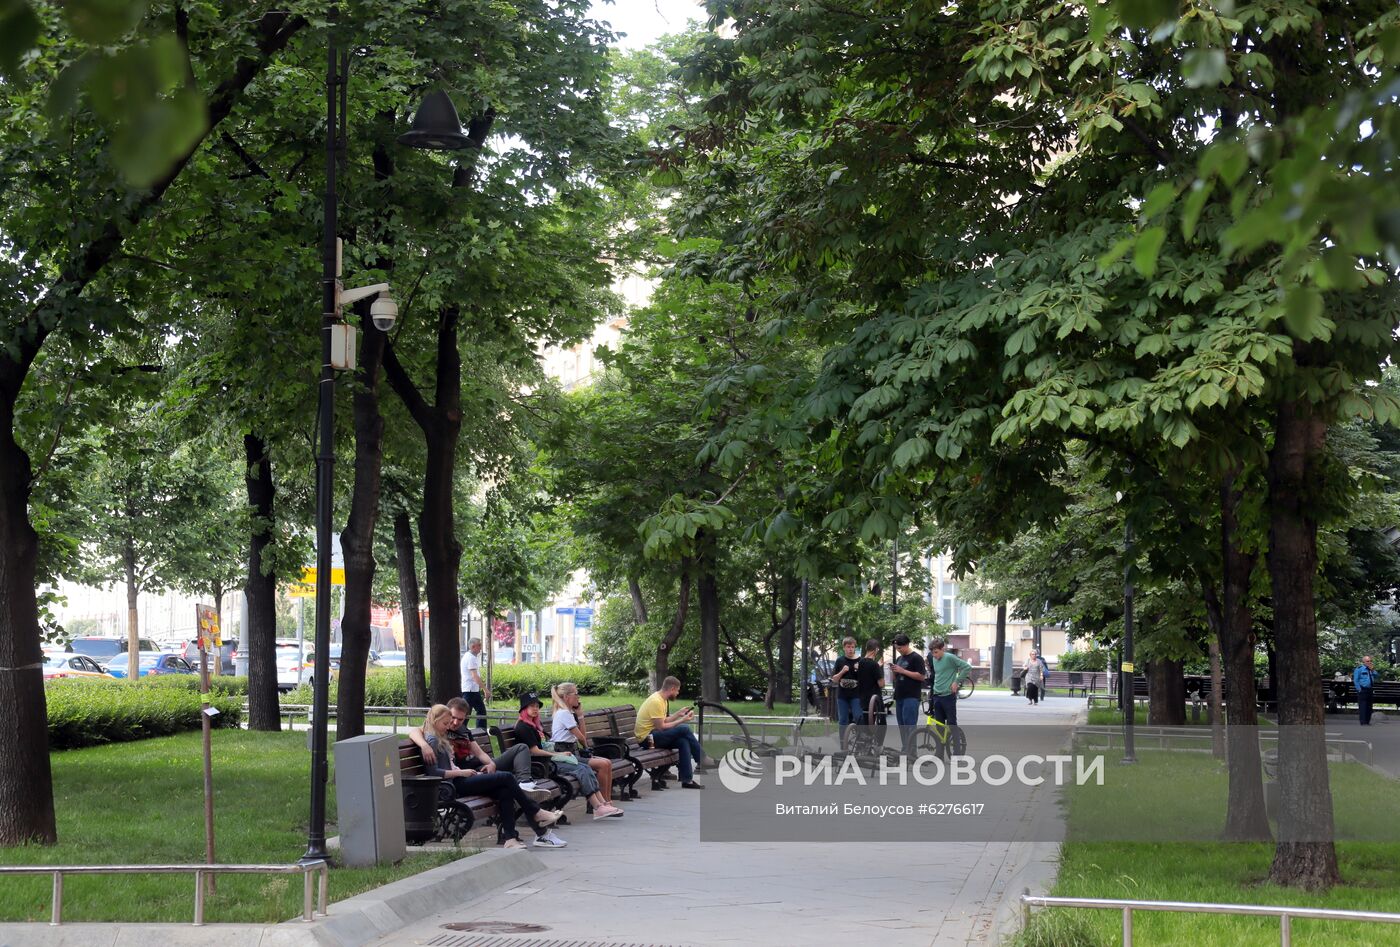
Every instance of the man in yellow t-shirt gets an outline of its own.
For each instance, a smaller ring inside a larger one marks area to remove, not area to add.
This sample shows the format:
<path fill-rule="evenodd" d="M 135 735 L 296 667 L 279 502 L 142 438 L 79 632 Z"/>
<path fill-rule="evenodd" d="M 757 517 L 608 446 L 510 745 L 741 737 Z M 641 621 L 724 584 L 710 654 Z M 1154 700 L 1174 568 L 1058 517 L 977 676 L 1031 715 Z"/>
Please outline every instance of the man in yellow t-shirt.
<path fill-rule="evenodd" d="M 694 708 L 688 707 L 674 713 L 669 713 L 669 702 L 680 694 L 680 681 L 674 677 L 666 677 L 662 683 L 661 689 L 647 697 L 639 708 L 635 730 L 637 739 L 644 743 L 650 738 L 655 747 L 665 749 L 676 749 L 679 756 L 678 766 L 682 788 L 700 789 L 704 786 L 693 778 L 694 766 L 713 767 L 718 763 L 706 755 L 699 741 L 687 724 L 694 715 Z"/>

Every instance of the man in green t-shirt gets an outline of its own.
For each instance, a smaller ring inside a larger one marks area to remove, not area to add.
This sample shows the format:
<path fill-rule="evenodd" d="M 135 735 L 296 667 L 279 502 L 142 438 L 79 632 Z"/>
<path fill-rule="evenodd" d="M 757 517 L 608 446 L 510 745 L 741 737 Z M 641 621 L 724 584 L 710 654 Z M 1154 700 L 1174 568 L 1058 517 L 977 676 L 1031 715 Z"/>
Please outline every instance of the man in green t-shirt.
<path fill-rule="evenodd" d="M 646 698 L 638 711 L 635 735 L 643 744 L 650 737 L 655 747 L 665 749 L 676 749 L 679 757 L 678 768 L 683 788 L 700 789 L 704 786 L 693 778 L 695 765 L 714 766 L 717 762 L 706 755 L 699 741 L 687 724 L 694 714 L 693 708 L 687 707 L 674 713 L 669 713 L 669 702 L 680 694 L 680 681 L 674 677 L 666 677 L 662 683 L 661 689 Z"/>
<path fill-rule="evenodd" d="M 959 657 L 947 651 L 945 639 L 935 637 L 930 643 L 928 664 L 931 683 L 930 715 L 936 720 L 951 726 L 957 726 L 957 693 L 961 684 L 970 675 L 971 665 Z"/>

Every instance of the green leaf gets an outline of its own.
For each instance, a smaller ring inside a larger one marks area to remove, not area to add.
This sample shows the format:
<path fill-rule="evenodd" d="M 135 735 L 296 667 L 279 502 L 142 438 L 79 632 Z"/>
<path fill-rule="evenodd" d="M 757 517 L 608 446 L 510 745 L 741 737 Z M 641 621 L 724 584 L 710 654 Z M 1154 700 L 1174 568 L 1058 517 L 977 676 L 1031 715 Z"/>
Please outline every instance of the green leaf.
<path fill-rule="evenodd" d="M 1120 260 L 1133 246 L 1135 242 L 1134 237 L 1125 237 L 1114 244 L 1112 248 L 1098 259 L 1097 263 L 1100 270 L 1107 270 Z"/>
<path fill-rule="evenodd" d="M 145 13 L 146 7 L 144 0 L 65 0 L 63 7 L 66 18 L 75 35 L 88 42 L 101 45 L 114 43 L 135 26 Z"/>
<path fill-rule="evenodd" d="M 1138 237 L 1134 252 L 1134 268 L 1145 277 L 1152 277 L 1156 272 L 1160 251 L 1166 236 L 1165 228 L 1159 225 L 1144 229 Z"/>
<path fill-rule="evenodd" d="M 903 469 L 919 462 L 927 455 L 931 447 L 929 441 L 922 437 L 914 437 L 904 442 L 895 450 L 892 460 L 894 467 L 898 469 Z"/>
<path fill-rule="evenodd" d="M 1302 341 L 1310 341 L 1316 338 L 1321 338 L 1329 334 L 1323 317 L 1324 305 L 1322 295 L 1315 288 L 1299 287 L 1290 291 L 1286 297 L 1284 321 L 1291 335 Z"/>
<path fill-rule="evenodd" d="M 1165 21 L 1175 20 L 1179 13 L 1179 0 L 1116 0 L 1115 6 L 1124 24 L 1130 27 L 1146 29 L 1154 27 Z"/>
<path fill-rule="evenodd" d="M 0 74 L 11 74 L 17 69 L 21 57 L 36 44 L 41 31 L 41 23 L 31 7 L 23 0 L 0 0 Z"/>
<path fill-rule="evenodd" d="M 1192 50 L 1186 53 L 1182 61 L 1182 72 L 1188 86 L 1196 88 L 1217 86 L 1226 81 L 1228 74 L 1227 60 L 1223 50 L 1213 48 Z"/>
<path fill-rule="evenodd" d="M 1194 182 L 1183 206 L 1181 222 L 1181 229 L 1184 240 L 1192 241 L 1202 211 L 1209 198 L 1214 186 L 1214 180 L 1204 181 L 1198 179 Z"/>
<path fill-rule="evenodd" d="M 1140 213 L 1143 220 L 1150 220 L 1158 216 L 1168 208 L 1175 199 L 1177 193 L 1175 185 L 1171 183 L 1162 183 L 1152 190 L 1142 204 Z"/>

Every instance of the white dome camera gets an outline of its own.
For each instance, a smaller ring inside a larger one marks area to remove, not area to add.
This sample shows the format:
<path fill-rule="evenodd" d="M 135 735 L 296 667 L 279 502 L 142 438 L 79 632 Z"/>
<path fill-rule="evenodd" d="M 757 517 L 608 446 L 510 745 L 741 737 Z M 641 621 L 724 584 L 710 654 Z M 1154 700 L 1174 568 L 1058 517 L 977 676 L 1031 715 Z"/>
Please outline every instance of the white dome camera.
<path fill-rule="evenodd" d="M 381 331 L 388 332 L 395 324 L 398 313 L 398 307 L 395 301 L 386 293 L 380 293 L 372 303 L 370 315 L 373 325 Z"/>

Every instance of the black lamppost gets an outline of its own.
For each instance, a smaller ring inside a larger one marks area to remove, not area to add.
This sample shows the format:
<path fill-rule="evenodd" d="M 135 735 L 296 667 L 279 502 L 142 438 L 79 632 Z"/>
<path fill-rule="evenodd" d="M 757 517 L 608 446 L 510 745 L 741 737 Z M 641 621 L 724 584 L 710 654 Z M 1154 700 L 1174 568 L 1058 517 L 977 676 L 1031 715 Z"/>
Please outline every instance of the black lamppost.
<path fill-rule="evenodd" d="M 325 819 L 330 628 L 331 542 L 333 499 L 335 373 L 338 365 L 346 366 L 345 352 L 335 359 L 336 340 L 353 351 L 354 337 L 341 331 L 339 312 L 344 303 L 382 293 L 372 312 L 377 326 L 390 326 L 398 309 L 387 298 L 387 283 L 346 292 L 340 288 L 336 180 L 338 138 L 342 138 L 346 107 L 348 56 L 339 53 L 333 37 L 328 41 L 326 84 L 326 188 L 324 196 L 322 362 L 318 391 L 318 433 L 316 493 L 316 571 L 313 688 L 313 714 L 311 724 L 311 778 L 308 846 L 302 862 L 326 860 Z M 416 115 L 412 130 L 398 138 L 403 145 L 432 150 L 458 150 L 478 145 L 464 133 L 450 98 L 441 90 L 428 94 Z"/>
<path fill-rule="evenodd" d="M 1136 762 L 1134 740 L 1135 709 L 1135 669 L 1133 661 L 1134 601 L 1134 537 L 1130 513 L 1125 511 L 1124 550 L 1125 554 L 1124 575 L 1124 629 L 1121 652 L 1120 675 L 1120 694 L 1123 700 L 1124 724 L 1124 753 L 1121 763 L 1131 764 Z"/>

